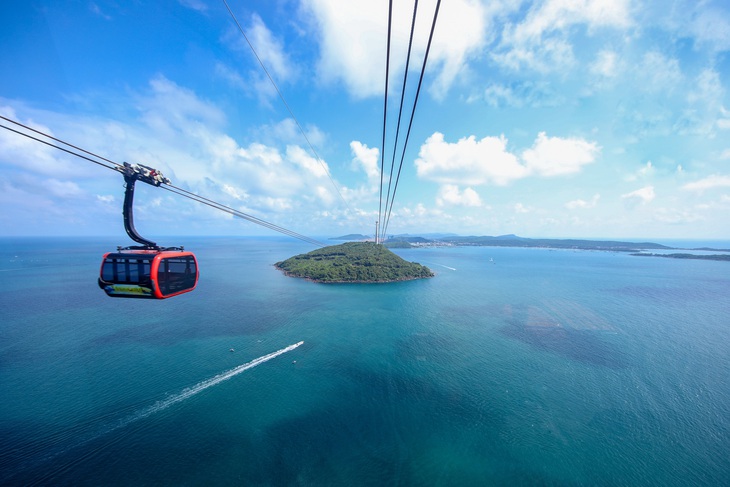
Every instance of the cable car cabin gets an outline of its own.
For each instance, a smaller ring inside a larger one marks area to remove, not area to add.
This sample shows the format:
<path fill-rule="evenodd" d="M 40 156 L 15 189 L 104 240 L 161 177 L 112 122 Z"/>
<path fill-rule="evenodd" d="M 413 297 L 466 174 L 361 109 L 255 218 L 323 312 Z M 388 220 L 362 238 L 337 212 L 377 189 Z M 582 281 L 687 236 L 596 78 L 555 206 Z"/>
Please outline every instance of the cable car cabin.
<path fill-rule="evenodd" d="M 100 271 L 99 285 L 110 297 L 164 299 L 191 291 L 196 287 L 198 279 L 198 268 L 196 259 L 192 252 L 164 250 L 123 250 L 116 252 L 111 252 L 104 255 Z"/>

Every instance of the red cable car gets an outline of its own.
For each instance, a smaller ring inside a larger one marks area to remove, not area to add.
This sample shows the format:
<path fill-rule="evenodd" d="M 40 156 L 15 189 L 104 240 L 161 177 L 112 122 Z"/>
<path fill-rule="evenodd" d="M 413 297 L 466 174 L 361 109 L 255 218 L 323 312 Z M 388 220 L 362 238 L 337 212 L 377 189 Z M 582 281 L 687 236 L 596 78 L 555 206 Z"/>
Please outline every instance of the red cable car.
<path fill-rule="evenodd" d="M 123 167 L 119 169 L 124 175 L 126 186 L 123 211 L 125 227 L 128 235 L 143 246 L 118 247 L 117 251 L 107 253 L 103 256 L 98 283 L 108 296 L 113 297 L 163 299 L 191 291 L 196 287 L 199 275 L 197 261 L 193 253 L 185 251 L 183 247 L 161 248 L 155 243 L 140 236 L 134 227 L 133 218 L 134 183 L 138 180 L 157 186 L 170 182 L 154 169 L 140 165 L 131 165 L 125 162 Z"/>
<path fill-rule="evenodd" d="M 100 272 L 99 285 L 110 297 L 126 297 L 164 299 L 191 291 L 196 287 L 198 278 L 197 262 L 193 253 L 182 250 L 120 250 L 116 252 L 110 252 L 104 255 Z"/>

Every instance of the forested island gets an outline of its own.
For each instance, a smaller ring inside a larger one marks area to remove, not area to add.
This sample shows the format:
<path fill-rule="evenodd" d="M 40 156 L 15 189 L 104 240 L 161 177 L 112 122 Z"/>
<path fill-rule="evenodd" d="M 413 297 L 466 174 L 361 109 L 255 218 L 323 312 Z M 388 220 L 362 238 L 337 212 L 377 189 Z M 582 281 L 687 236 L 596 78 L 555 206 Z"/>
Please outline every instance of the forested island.
<path fill-rule="evenodd" d="M 316 282 L 331 283 L 379 283 L 410 280 L 424 278 L 433 277 L 433 273 L 429 268 L 419 264 L 406 261 L 383 246 L 370 242 L 349 242 L 343 244 L 325 247 L 310 252 L 305 254 L 301 254 L 275 264 L 276 268 L 281 270 L 288 276 L 305 278 Z"/>

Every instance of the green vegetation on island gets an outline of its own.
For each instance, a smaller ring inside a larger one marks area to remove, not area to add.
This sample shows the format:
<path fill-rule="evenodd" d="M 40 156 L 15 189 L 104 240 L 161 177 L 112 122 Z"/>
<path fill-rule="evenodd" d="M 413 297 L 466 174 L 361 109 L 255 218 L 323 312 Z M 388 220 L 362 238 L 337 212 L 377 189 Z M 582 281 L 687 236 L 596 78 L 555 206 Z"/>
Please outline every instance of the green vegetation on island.
<path fill-rule="evenodd" d="M 350 242 L 326 247 L 292 257 L 284 261 L 275 263 L 275 267 L 283 271 L 289 276 L 306 278 L 313 281 L 327 283 L 378 283 L 409 280 L 432 277 L 433 273 L 429 268 L 416 263 L 408 262 L 381 245 L 370 242 Z"/>
<path fill-rule="evenodd" d="M 649 257 L 660 257 L 678 259 L 690 259 L 703 260 L 726 261 L 730 261 L 730 255 L 714 254 L 699 254 L 677 253 L 666 254 L 646 253 L 634 253 L 630 255 L 636 256 Z"/>

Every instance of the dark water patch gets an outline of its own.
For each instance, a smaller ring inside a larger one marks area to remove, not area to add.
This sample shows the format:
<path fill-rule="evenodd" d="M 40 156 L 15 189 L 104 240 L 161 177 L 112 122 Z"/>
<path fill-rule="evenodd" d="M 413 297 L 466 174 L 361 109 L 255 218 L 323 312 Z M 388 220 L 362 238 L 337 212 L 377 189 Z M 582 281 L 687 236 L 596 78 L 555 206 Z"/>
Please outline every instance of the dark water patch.
<path fill-rule="evenodd" d="M 258 468 L 247 481 L 284 485 L 335 485 L 356 483 L 362 485 L 422 485 L 436 480 L 424 476 L 424 472 L 440 472 L 444 479 L 467 479 L 469 471 L 480 473 L 469 478 L 472 482 L 489 480 L 488 473 L 496 465 L 517 463 L 499 442 L 500 418 L 494 411 L 486 410 L 484 404 L 478 405 L 472 396 L 458 386 L 410 377 L 395 372 L 381 373 L 351 366 L 344 371 L 348 386 L 341 391 L 336 403 L 280 422 L 266 430 Z M 460 460 L 470 464 L 467 470 L 447 466 Z"/>
<path fill-rule="evenodd" d="M 558 325 L 530 326 L 514 322 L 501 328 L 500 333 L 510 338 L 518 340 L 538 349 L 557 354 L 580 363 L 617 369 L 629 368 L 632 364 L 629 356 L 614 343 L 615 336 L 607 335 L 600 331 L 567 329 Z"/>
<path fill-rule="evenodd" d="M 424 361 L 442 363 L 449 363 L 458 360 L 460 355 L 459 350 L 459 345 L 456 339 L 450 336 L 442 334 L 419 332 L 400 339 L 396 345 L 397 355 L 398 359 L 408 361 Z"/>

